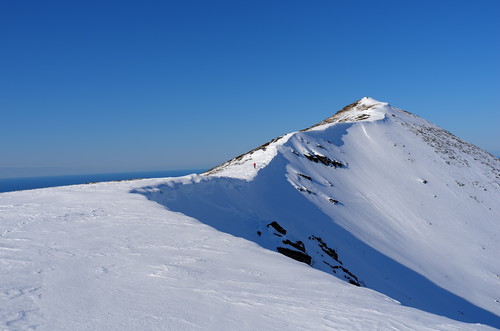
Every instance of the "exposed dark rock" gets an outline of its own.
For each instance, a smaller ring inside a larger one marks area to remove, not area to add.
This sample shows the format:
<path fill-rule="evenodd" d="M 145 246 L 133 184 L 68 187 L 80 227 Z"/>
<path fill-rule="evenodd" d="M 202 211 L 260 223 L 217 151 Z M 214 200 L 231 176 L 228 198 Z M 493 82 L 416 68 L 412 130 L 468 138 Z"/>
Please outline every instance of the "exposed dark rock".
<path fill-rule="evenodd" d="M 344 272 L 344 278 L 351 284 L 357 286 L 365 286 L 363 282 L 359 281 L 359 279 L 347 269 L 341 266 L 333 266 L 324 260 L 323 263 L 329 266 L 332 270 L 332 272 L 336 274 L 338 269 Z"/>
<path fill-rule="evenodd" d="M 348 278 L 348 282 L 353 285 L 358 286 L 358 287 L 361 286 L 360 283 L 357 282 L 353 280 Z"/>
<path fill-rule="evenodd" d="M 303 154 L 306 158 L 315 163 L 319 162 L 327 166 L 332 166 L 336 168 L 338 167 L 340 168 L 347 167 L 339 161 L 332 159 L 329 158 L 325 156 L 313 153 L 314 154 Z"/>
<path fill-rule="evenodd" d="M 319 244 L 318 245 L 324 253 L 325 253 L 336 261 L 342 264 L 342 262 L 338 259 L 338 255 L 335 250 L 329 247 L 328 246 L 320 237 L 317 237 L 313 235 L 309 237 L 310 240 L 314 240 L 318 241 Z"/>
<path fill-rule="evenodd" d="M 311 265 L 312 259 L 310 256 L 304 253 L 290 249 L 282 247 L 277 247 L 278 252 L 284 255 L 300 262 L 307 263 L 305 264 Z"/>
<path fill-rule="evenodd" d="M 283 241 L 284 244 L 289 245 L 303 252 L 305 252 L 305 247 L 302 241 L 292 242 L 289 240 L 287 239 Z"/>
<path fill-rule="evenodd" d="M 358 116 L 354 119 L 357 121 L 358 121 L 370 118 L 370 115 L 366 114 L 362 114 Z"/>
<path fill-rule="evenodd" d="M 364 283 L 359 281 L 358 278 L 347 269 L 341 266 L 340 265 L 340 269 L 347 275 L 344 275 L 344 279 L 345 277 L 348 281 L 350 283 L 357 286 L 361 286 L 365 284 Z"/>
<path fill-rule="evenodd" d="M 332 203 L 337 204 L 339 203 L 339 201 L 331 198 L 327 199 Z"/>
<path fill-rule="evenodd" d="M 310 181 L 312 181 L 312 178 L 311 177 L 301 173 L 298 173 L 298 176 L 302 177 L 309 180 Z"/>
<path fill-rule="evenodd" d="M 268 227 L 272 227 L 278 232 L 284 235 L 286 234 L 286 230 L 280 225 L 275 221 L 273 221 L 266 226 Z"/>
<path fill-rule="evenodd" d="M 336 273 L 337 268 L 333 266 L 329 263 L 325 261 L 322 262 L 327 265 L 331 268 L 333 273 L 336 274 L 337 272 Z"/>
<path fill-rule="evenodd" d="M 300 187 L 296 187 L 297 190 L 303 192 L 305 192 L 309 194 L 315 194 L 315 193 L 306 188 Z"/>

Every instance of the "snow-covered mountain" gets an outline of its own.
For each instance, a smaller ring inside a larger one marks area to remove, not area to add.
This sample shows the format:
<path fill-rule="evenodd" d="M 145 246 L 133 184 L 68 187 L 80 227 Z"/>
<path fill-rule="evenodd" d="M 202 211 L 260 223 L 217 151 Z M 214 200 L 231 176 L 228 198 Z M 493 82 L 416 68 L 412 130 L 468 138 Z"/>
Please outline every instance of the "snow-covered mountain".
<path fill-rule="evenodd" d="M 0 320 L 6 329 L 23 329 L 37 326 L 44 330 L 83 329 L 333 329 L 440 329 L 444 330 L 500 328 L 500 161 L 486 152 L 453 136 L 448 132 L 412 114 L 369 98 L 363 98 L 314 126 L 299 132 L 287 134 L 202 174 L 175 178 L 84 185 L 0 194 L 0 260 L 3 265 L 0 280 Z"/>

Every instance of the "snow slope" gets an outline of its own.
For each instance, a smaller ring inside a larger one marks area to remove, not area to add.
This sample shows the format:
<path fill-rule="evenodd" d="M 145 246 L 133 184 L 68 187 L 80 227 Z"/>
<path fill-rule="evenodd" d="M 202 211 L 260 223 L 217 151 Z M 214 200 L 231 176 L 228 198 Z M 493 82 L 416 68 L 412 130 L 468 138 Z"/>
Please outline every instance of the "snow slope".
<path fill-rule="evenodd" d="M 208 330 L 280 330 L 284 329 L 387 330 L 488 330 L 486 326 L 464 324 L 400 305 L 393 300 L 370 289 L 356 287 L 274 252 L 264 249 L 249 241 L 220 232 L 192 218 L 166 209 L 140 195 L 129 192 L 145 185 L 158 185 L 171 180 L 163 179 L 73 186 L 0 194 L 1 223 L 0 240 L 0 323 L 2 330 Z M 192 177 L 175 180 L 190 181 Z"/>
<path fill-rule="evenodd" d="M 302 132 L 292 133 L 226 163 L 204 174 L 162 179 L 101 183 L 0 194 L 0 324 L 4 330 L 99 330 L 232 329 L 433 330 L 483 330 L 499 327 L 500 273 L 498 260 L 499 244 L 499 160 L 416 116 L 366 97 L 319 124 Z"/>
<path fill-rule="evenodd" d="M 286 135 L 211 170 L 204 176 L 193 178 L 191 183 L 172 182 L 140 191 L 145 195 L 171 209 L 196 218 L 222 231 L 253 241 L 266 248 L 275 250 L 353 283 L 375 289 L 407 305 L 462 321 L 487 323 L 500 328 L 500 266 L 498 262 L 500 219 L 500 161 L 481 149 L 460 140 L 444 130 L 414 115 L 370 98 L 363 98 L 310 129 Z M 279 225 L 286 233 L 277 232 L 273 222 Z"/>

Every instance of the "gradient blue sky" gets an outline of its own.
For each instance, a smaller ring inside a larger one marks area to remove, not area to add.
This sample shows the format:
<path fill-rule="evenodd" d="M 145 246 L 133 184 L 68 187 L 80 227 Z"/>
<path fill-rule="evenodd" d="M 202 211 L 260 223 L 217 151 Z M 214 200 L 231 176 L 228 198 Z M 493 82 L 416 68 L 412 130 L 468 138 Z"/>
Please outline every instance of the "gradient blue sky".
<path fill-rule="evenodd" d="M 238 1 L 0 1 L 0 177 L 131 171 L 208 168 L 255 147 L 279 135 L 312 125 L 366 95 L 415 113 L 498 156 L 500 152 L 500 0 L 442 1 L 296 1 L 292 0 Z"/>

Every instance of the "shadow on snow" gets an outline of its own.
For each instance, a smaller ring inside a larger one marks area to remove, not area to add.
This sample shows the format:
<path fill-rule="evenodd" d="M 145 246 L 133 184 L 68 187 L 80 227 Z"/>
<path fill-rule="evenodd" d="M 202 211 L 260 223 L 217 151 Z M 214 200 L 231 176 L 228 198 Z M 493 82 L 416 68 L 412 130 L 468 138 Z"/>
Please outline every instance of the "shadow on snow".
<path fill-rule="evenodd" d="M 179 212 L 196 219 L 220 231 L 252 241 L 267 249 L 276 250 L 276 245 L 258 235 L 257 231 L 274 220 L 287 229 L 293 239 L 307 241 L 307 237 L 312 235 L 319 236 L 335 248 L 344 263 L 367 287 L 384 294 L 398 301 L 403 305 L 464 322 L 485 324 L 500 328 L 500 317 L 475 305 L 435 284 L 426 278 L 369 246 L 338 225 L 327 215 L 305 198 L 288 183 L 284 175 L 276 176 L 275 174 L 285 174 L 286 159 L 276 158 L 266 168 L 262 169 L 254 180 L 249 182 L 240 179 L 208 177 L 202 178 L 201 182 L 185 184 L 175 181 L 153 187 L 147 187 L 132 191 L 163 205 L 171 211 Z"/>

